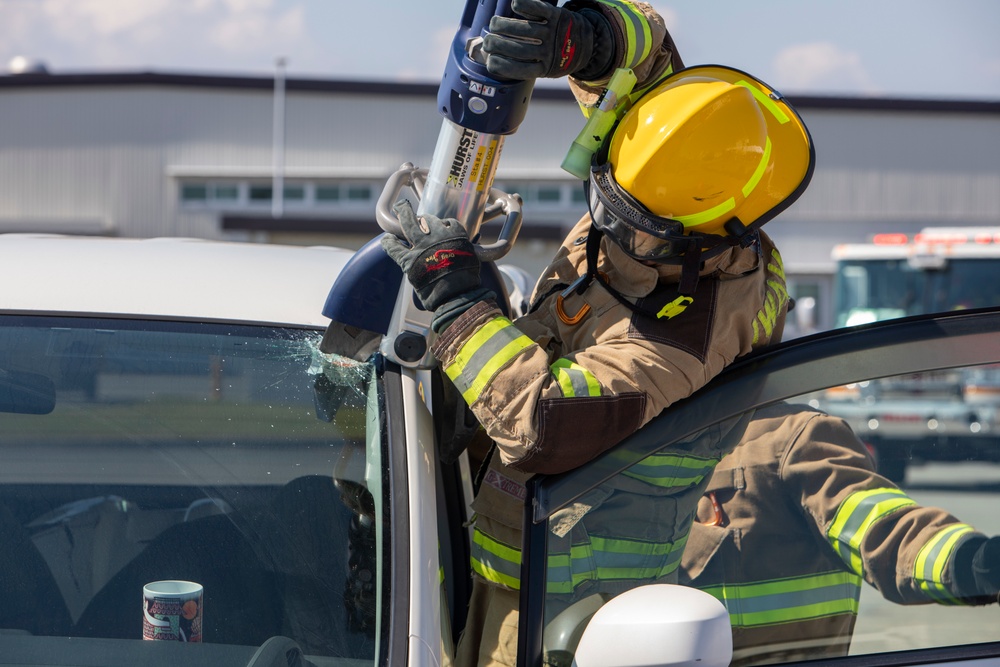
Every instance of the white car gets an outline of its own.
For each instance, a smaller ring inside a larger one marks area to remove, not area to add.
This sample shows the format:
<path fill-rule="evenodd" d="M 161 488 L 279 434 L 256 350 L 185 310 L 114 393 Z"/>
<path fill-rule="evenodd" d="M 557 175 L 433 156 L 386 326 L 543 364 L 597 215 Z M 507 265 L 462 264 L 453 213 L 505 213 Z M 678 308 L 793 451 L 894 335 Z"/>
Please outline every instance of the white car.
<path fill-rule="evenodd" d="M 0 234 L 0 584 L 0 665 L 444 665 L 463 626 L 470 583 L 467 519 L 473 478 L 465 457 L 443 462 L 450 425 L 439 377 L 427 359 L 426 326 L 397 270 L 373 244 L 360 251 L 182 240 L 124 240 Z M 701 591 L 649 581 L 600 605 L 590 599 L 558 616 L 545 590 L 548 521 L 585 492 L 681 439 L 760 405 L 878 376 L 1000 362 L 1000 311 L 899 322 L 794 341 L 739 364 L 600 458 L 571 473 L 531 481 L 522 579 L 521 665 L 726 665 L 732 654 L 728 613 L 720 603 Z M 901 608 L 863 601 L 854 647 L 843 665 L 945 663 L 977 657 L 1000 663 L 996 609 L 927 608 L 920 625 Z M 142 587 L 159 579 L 193 581 L 204 586 L 202 644 L 143 640 Z M 978 504 L 995 508 L 1000 485 L 976 489 Z M 503 280 L 490 269 L 488 278 L 503 294 Z"/>

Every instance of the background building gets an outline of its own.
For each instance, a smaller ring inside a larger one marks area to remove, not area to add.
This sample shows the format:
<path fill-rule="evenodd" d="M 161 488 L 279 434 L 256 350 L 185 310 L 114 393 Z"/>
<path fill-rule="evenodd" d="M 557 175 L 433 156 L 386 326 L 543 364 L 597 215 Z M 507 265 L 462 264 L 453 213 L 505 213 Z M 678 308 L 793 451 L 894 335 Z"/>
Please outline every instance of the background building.
<path fill-rule="evenodd" d="M 290 79 L 277 86 L 272 78 L 202 76 L 160 73 L 62 74 L 32 72 L 0 77 L 0 232 L 38 232 L 139 237 L 186 236 L 264 242 L 358 247 L 380 233 L 374 217 L 375 202 L 388 176 L 404 162 L 428 166 L 442 121 L 436 110 L 436 85 Z M 800 200 L 766 227 L 782 249 L 794 297 L 814 296 L 821 329 L 830 325 L 831 251 L 835 243 L 864 241 L 877 232 L 913 233 L 928 225 L 1000 225 L 1000 102 L 946 101 L 791 96 L 790 100 L 807 122 L 817 148 L 817 167 L 810 187 Z M 566 87 L 538 86 L 521 129 L 505 141 L 496 186 L 523 196 L 525 217 L 520 239 L 508 261 L 535 273 L 544 266 L 565 230 L 586 211 L 581 185 L 558 167 L 583 121 Z"/>

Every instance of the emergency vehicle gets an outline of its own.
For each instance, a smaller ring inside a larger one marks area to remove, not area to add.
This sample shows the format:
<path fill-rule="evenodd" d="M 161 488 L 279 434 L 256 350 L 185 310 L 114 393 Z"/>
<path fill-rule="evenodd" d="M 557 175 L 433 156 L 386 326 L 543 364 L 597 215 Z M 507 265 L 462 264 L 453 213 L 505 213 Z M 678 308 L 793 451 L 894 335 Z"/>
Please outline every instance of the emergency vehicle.
<path fill-rule="evenodd" d="M 832 253 L 836 263 L 834 306 L 836 326 L 855 326 L 907 316 L 981 308 L 1000 304 L 1000 226 L 996 227 L 928 227 L 912 237 L 897 233 L 876 234 L 870 243 L 837 245 Z M 845 414 L 858 435 L 873 448 L 882 473 L 894 481 L 903 481 L 908 465 L 931 461 L 961 461 L 970 459 L 1000 461 L 1000 447 L 995 446 L 1000 428 L 1000 369 L 994 365 L 960 370 L 941 371 L 871 381 L 826 392 L 823 402 L 835 401 L 838 413 Z"/>

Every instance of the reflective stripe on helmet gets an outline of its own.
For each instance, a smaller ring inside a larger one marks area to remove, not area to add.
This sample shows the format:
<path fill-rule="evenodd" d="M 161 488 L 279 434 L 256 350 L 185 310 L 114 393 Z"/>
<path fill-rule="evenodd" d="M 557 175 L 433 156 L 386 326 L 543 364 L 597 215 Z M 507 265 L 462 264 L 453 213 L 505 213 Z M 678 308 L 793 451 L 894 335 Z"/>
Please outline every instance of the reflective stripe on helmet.
<path fill-rule="evenodd" d="M 760 105 L 769 111 L 781 125 L 790 121 L 789 117 L 773 100 L 773 99 L 757 87 L 744 80 L 735 81 L 735 85 L 743 86 L 751 92 Z"/>
<path fill-rule="evenodd" d="M 741 191 L 744 198 L 748 197 L 758 185 L 765 172 L 770 160 L 772 145 L 770 138 L 768 137 L 765 142 L 764 151 L 760 161 L 754 172 L 748 181 L 743 187 Z"/>
<path fill-rule="evenodd" d="M 460 391 L 468 405 L 473 405 L 487 384 L 499 370 L 523 350 L 533 345 L 533 341 L 522 333 L 506 317 L 496 317 L 475 332 L 462 346 L 452 362 L 445 367 L 445 372 Z"/>
<path fill-rule="evenodd" d="M 849 568 L 859 576 L 863 576 L 863 563 L 860 551 L 860 545 L 866 534 L 873 524 L 882 518 L 904 507 L 916 505 L 914 501 L 898 488 L 877 488 L 853 493 L 842 502 L 831 524 L 827 530 L 827 537 L 840 557 Z"/>
<path fill-rule="evenodd" d="M 671 216 L 670 219 L 678 221 L 685 227 L 693 227 L 722 216 L 736 208 L 736 199 L 732 197 L 722 203 L 702 212 L 680 216 Z M 748 197 L 759 183 L 765 172 L 770 160 L 771 152 L 771 143 L 770 138 L 766 138 L 764 148 L 759 163 L 750 177 L 741 189 L 744 198 Z"/>
<path fill-rule="evenodd" d="M 729 612 L 731 626 L 744 628 L 794 622 L 843 614 L 857 614 L 862 580 L 858 575 L 843 571 L 825 573 L 785 579 L 739 584 L 725 584 L 700 588 L 722 602 Z"/>
<path fill-rule="evenodd" d="M 564 358 L 559 358 L 551 365 L 550 369 L 565 397 L 590 396 L 601 396 L 602 392 L 600 384 L 592 373 L 576 363 Z"/>
<path fill-rule="evenodd" d="M 630 69 L 635 67 L 649 56 L 652 44 L 652 35 L 648 21 L 641 11 L 630 3 L 613 0 L 596 0 L 601 4 L 605 5 L 615 10 L 622 17 L 626 34 L 626 50 L 624 67 Z"/>
<path fill-rule="evenodd" d="M 953 524 L 942 529 L 923 545 L 915 560 L 913 576 L 921 591 L 937 602 L 943 604 L 963 604 L 963 602 L 953 596 L 949 591 L 943 580 L 947 564 L 954 552 L 961 537 L 975 530 L 967 524 Z"/>
<path fill-rule="evenodd" d="M 547 559 L 546 590 L 550 593 L 570 594 L 580 585 L 589 581 L 621 581 L 652 580 L 669 575 L 677 570 L 687 538 L 687 534 L 671 543 L 656 543 L 620 537 L 607 537 L 590 535 L 587 542 L 572 545 L 569 551 L 550 553 Z M 520 588 L 519 575 L 521 560 L 520 550 L 499 541 L 476 528 L 473 537 L 471 563 L 473 570 L 484 579 L 516 590 Z"/>

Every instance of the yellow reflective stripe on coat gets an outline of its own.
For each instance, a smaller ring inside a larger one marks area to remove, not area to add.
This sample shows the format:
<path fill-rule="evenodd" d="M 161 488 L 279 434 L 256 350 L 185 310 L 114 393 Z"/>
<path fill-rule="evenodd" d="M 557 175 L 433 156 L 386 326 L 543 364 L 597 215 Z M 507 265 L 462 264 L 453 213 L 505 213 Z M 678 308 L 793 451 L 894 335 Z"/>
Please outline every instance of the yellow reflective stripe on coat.
<path fill-rule="evenodd" d="M 488 581 L 494 582 L 515 590 L 519 590 L 519 578 L 521 559 L 520 549 L 499 541 L 476 528 L 474 528 L 470 560 L 473 571 Z"/>
<path fill-rule="evenodd" d="M 716 458 L 707 458 L 670 454 L 653 454 L 628 468 L 621 474 L 659 487 L 668 488 L 693 486 L 699 483 L 710 474 L 720 460 Z"/>
<path fill-rule="evenodd" d="M 523 350 L 533 345 L 533 341 L 522 333 L 506 317 L 496 317 L 488 322 L 478 330 L 463 344 L 452 362 L 447 365 L 444 370 L 460 391 L 468 405 L 472 405 L 492 378 L 509 362 Z"/>
<path fill-rule="evenodd" d="M 841 504 L 827 530 L 828 539 L 840 557 L 852 571 L 860 576 L 864 574 L 860 545 L 868 531 L 877 521 L 904 507 L 916 505 L 915 501 L 898 488 L 876 488 L 850 494 Z"/>
<path fill-rule="evenodd" d="M 600 384 L 592 373 L 576 363 L 564 358 L 560 358 L 549 367 L 564 397 L 591 396 L 601 396 L 602 392 Z"/>
<path fill-rule="evenodd" d="M 773 249 L 767 266 L 766 293 L 764 305 L 753 322 L 753 344 L 760 342 L 762 337 L 770 338 L 777 324 L 778 319 L 789 298 L 786 285 L 782 259 L 777 249 Z"/>
<path fill-rule="evenodd" d="M 682 553 L 687 540 L 687 534 L 671 543 L 656 543 L 622 537 L 611 537 L 590 535 L 588 543 L 572 545 L 569 553 L 564 552 L 551 554 L 547 558 L 546 590 L 550 593 L 571 594 L 582 584 L 592 581 L 632 581 L 653 580 L 672 574 L 678 569 Z"/>
<path fill-rule="evenodd" d="M 835 571 L 791 578 L 739 584 L 727 583 L 716 586 L 699 587 L 723 603 L 730 615 L 731 626 L 745 628 L 773 625 L 845 614 L 857 615 L 862 581 L 860 576 L 844 571 Z"/>
<path fill-rule="evenodd" d="M 648 57 L 652 46 L 652 33 L 647 19 L 641 11 L 630 3 L 617 0 L 596 0 L 601 4 L 616 10 L 623 20 L 627 41 L 624 67 L 631 70 Z"/>
<path fill-rule="evenodd" d="M 943 580 L 947 564 L 954 552 L 961 537 L 975 531 L 972 527 L 966 524 L 953 524 L 942 529 L 923 545 L 915 560 L 913 577 L 920 589 L 930 598 L 941 604 L 965 604 L 950 593 Z"/>
<path fill-rule="evenodd" d="M 617 536 L 613 537 L 591 535 L 588 542 L 572 545 L 569 551 L 550 553 L 547 558 L 546 588 L 548 593 L 571 593 L 581 584 L 591 581 L 628 581 L 656 579 L 676 572 L 688 535 L 671 543 L 657 543 Z M 519 577 L 521 558 L 520 550 L 497 540 L 475 527 L 473 537 L 471 563 L 473 571 L 486 580 L 517 590 L 520 586 Z"/>

